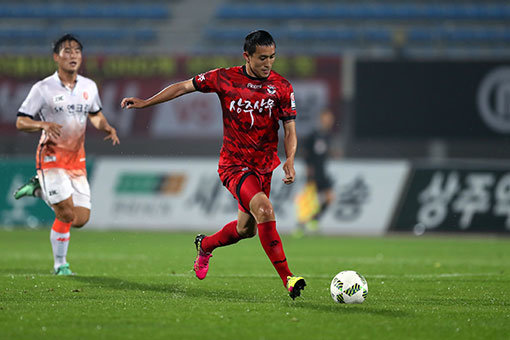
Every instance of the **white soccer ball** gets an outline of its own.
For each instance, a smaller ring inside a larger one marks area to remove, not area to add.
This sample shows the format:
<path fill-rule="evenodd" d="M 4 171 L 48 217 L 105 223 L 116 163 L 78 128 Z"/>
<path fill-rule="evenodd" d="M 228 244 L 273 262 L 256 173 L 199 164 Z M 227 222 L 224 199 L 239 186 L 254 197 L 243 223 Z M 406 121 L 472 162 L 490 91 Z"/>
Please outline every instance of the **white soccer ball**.
<path fill-rule="evenodd" d="M 355 271 L 347 270 L 349 271 L 342 271 L 335 276 L 332 281 L 330 287 L 331 296 L 335 302 L 348 304 L 361 303 L 366 299 L 368 292 L 368 285 L 366 279 L 360 274 Z"/>

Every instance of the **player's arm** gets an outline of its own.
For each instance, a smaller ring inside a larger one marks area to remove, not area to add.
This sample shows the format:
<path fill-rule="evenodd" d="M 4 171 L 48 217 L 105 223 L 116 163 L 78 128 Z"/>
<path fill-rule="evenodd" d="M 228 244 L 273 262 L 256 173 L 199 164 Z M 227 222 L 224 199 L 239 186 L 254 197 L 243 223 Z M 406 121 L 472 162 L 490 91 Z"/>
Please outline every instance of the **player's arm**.
<path fill-rule="evenodd" d="M 124 98 L 121 102 L 121 108 L 143 108 L 169 101 L 185 94 L 197 91 L 193 83 L 192 79 L 180 82 L 170 85 L 159 92 L 153 96 L 149 98 L 144 100 L 139 98 L 133 97 Z"/>
<path fill-rule="evenodd" d="M 106 140 L 112 140 L 112 144 L 115 145 L 120 144 L 120 142 L 116 132 L 116 129 L 109 124 L 106 118 L 102 113 L 102 111 L 93 114 L 89 114 L 89 119 L 92 125 L 97 129 L 101 131 L 103 131 L 108 135 L 103 139 Z"/>
<path fill-rule="evenodd" d="M 297 149 L 297 137 L 296 133 L 295 120 L 291 118 L 291 120 L 284 121 L 284 145 L 286 156 L 286 160 L 283 165 L 283 169 L 285 173 L 285 177 L 282 181 L 286 184 L 290 184 L 294 182 L 295 178 L 294 160 Z"/>
<path fill-rule="evenodd" d="M 44 130 L 48 137 L 52 139 L 57 139 L 61 134 L 62 125 L 52 122 L 37 121 L 32 119 L 30 116 L 18 116 L 16 122 L 16 128 L 21 131 L 26 132 L 36 132 Z"/>

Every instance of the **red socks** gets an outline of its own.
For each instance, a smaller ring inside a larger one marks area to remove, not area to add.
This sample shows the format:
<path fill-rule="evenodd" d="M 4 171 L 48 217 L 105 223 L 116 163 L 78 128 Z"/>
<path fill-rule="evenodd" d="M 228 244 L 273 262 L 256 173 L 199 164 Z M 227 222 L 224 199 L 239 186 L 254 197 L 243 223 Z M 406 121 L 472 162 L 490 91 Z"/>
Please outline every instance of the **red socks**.
<path fill-rule="evenodd" d="M 286 286 L 287 280 L 287 276 L 293 276 L 289 269 L 279 234 L 276 229 L 276 222 L 274 221 L 267 222 L 258 224 L 258 232 L 261 243 L 266 253 L 282 280 L 285 287 Z M 201 246 L 203 251 L 208 253 L 213 251 L 215 248 L 230 245 L 236 243 L 243 238 L 237 233 L 237 221 L 232 221 L 224 226 L 221 230 L 210 236 L 205 237 L 202 241 Z"/>
<path fill-rule="evenodd" d="M 210 236 L 205 237 L 202 241 L 201 245 L 203 252 L 212 252 L 215 248 L 230 245 L 238 242 L 241 238 L 238 233 L 236 228 L 237 226 L 237 220 L 230 222 L 224 226 L 221 230 Z"/>
<path fill-rule="evenodd" d="M 286 258 L 280 238 L 278 233 L 276 229 L 276 222 L 274 221 L 267 222 L 258 224 L 258 231 L 260 240 L 263 247 L 266 253 L 276 270 L 280 276 L 283 282 L 284 286 L 286 286 L 287 280 L 287 276 L 293 276 L 289 269 Z"/>

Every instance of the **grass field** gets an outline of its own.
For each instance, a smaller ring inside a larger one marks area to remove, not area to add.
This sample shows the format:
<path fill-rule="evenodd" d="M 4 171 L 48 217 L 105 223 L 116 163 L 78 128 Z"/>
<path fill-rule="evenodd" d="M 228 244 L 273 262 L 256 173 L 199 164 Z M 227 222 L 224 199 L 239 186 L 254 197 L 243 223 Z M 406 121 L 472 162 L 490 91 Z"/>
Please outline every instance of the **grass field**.
<path fill-rule="evenodd" d="M 306 277 L 308 285 L 302 296 L 294 301 L 289 298 L 257 239 L 245 240 L 236 245 L 216 250 L 212 259 L 209 275 L 204 281 L 197 280 L 191 270 L 194 257 L 193 234 L 73 231 L 68 259 L 77 275 L 70 277 L 57 277 L 49 274 L 52 264 L 48 230 L 26 230 L 8 231 L 0 229 L 0 339 L 91 339 L 95 338 L 152 339 L 481 339 L 508 339 L 510 332 L 510 238 L 413 237 L 353 238 L 316 237 L 298 239 L 283 237 L 284 245 L 292 271 Z M 329 295 L 329 284 L 335 273 L 353 268 L 366 276 L 369 286 L 369 293 L 364 305 L 342 305 L 334 303 Z"/>

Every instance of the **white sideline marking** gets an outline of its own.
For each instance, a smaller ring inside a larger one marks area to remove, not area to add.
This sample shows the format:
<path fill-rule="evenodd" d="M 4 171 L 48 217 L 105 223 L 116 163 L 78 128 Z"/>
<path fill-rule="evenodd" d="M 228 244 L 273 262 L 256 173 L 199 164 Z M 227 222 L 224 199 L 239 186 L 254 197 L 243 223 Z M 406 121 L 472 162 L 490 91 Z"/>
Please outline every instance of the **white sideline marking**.
<path fill-rule="evenodd" d="M 501 275 L 501 273 L 496 273 L 453 273 L 431 274 L 415 274 L 393 275 L 380 274 L 364 275 L 367 279 L 396 279 L 401 278 L 416 279 L 439 278 L 472 277 L 495 276 Z M 84 277 L 96 276 L 107 277 L 115 277 L 119 279 L 127 277 L 138 277 L 142 276 L 153 277 L 193 277 L 194 275 L 192 271 L 185 273 L 179 273 L 171 274 L 163 273 L 146 275 L 144 274 L 134 274 L 108 275 L 105 273 L 100 274 L 94 273 L 85 275 L 81 275 Z M 259 274 L 255 275 L 233 274 L 229 274 L 219 275 L 211 274 L 207 277 L 218 278 L 277 278 L 277 274 Z M 19 273 L 17 274 L 3 274 L 2 277 L 24 277 L 28 276 L 39 277 L 54 276 L 54 274 Z M 334 275 L 312 275 L 302 274 L 307 279 L 326 279 L 333 278 Z"/>
<path fill-rule="evenodd" d="M 319 262 L 332 263 L 338 263 L 340 267 L 354 267 L 360 264 L 414 264 L 423 266 L 432 265 L 439 261 L 442 265 L 461 265 L 467 263 L 471 265 L 479 265 L 485 268 L 493 267 L 498 269 L 507 265 L 506 259 L 496 260 L 491 262 L 481 259 L 458 260 L 440 259 L 431 259 L 427 260 L 408 258 L 393 258 L 381 256 L 367 257 L 347 257 L 323 256 L 319 259 L 315 258 L 294 256 L 292 261 L 299 261 L 305 263 L 315 263 Z M 107 258 L 111 261 L 146 261 L 150 259 L 150 256 L 143 254 L 109 254 Z M 41 260 L 41 254 L 35 253 L 23 253 L 7 254 L 3 256 L 3 260 L 9 260 L 14 261 L 23 259 L 26 260 Z M 85 254 L 74 254 L 73 258 L 79 260 L 101 260 L 105 257 L 101 254 L 87 253 Z M 47 256 L 48 259 L 52 259 L 51 252 Z"/>

